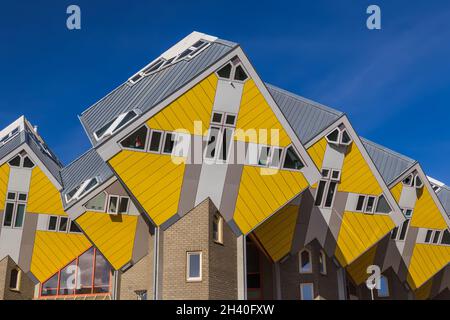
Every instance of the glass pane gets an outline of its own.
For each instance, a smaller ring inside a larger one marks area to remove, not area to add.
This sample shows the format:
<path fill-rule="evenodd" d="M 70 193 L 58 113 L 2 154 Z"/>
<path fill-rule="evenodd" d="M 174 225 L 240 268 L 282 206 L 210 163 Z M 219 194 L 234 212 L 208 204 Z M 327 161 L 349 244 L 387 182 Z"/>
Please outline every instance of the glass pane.
<path fill-rule="evenodd" d="M 337 183 L 335 182 L 331 182 L 328 189 L 327 198 L 326 198 L 324 206 L 327 207 L 331 207 L 333 203 L 335 193 L 337 185 Z"/>
<path fill-rule="evenodd" d="M 261 147 L 260 152 L 260 154 L 258 164 L 264 166 L 268 165 L 267 164 L 268 158 L 270 157 L 270 153 L 271 149 L 270 147 Z"/>
<path fill-rule="evenodd" d="M 444 232 L 441 242 L 443 244 L 445 244 L 450 245 L 450 232 L 446 229 Z"/>
<path fill-rule="evenodd" d="M 16 196 L 16 193 L 12 192 L 9 192 L 7 198 L 9 200 L 15 200 Z"/>
<path fill-rule="evenodd" d="M 16 211 L 16 215 L 14 227 L 19 228 L 21 228 L 23 225 L 24 218 L 25 212 L 25 205 L 23 204 L 18 204 L 17 207 Z"/>
<path fill-rule="evenodd" d="M 222 116 L 224 116 L 220 113 L 214 112 L 213 115 L 212 122 L 221 124 L 222 122 Z"/>
<path fill-rule="evenodd" d="M 313 288 L 313 284 L 302 284 L 301 287 L 301 296 L 302 300 L 313 300 L 314 298 Z"/>
<path fill-rule="evenodd" d="M 75 293 L 76 283 L 76 259 L 63 269 L 61 270 L 60 275 L 60 284 L 59 295 L 72 295 Z"/>
<path fill-rule="evenodd" d="M 21 158 L 19 155 L 15 157 L 11 160 L 9 162 L 10 165 L 16 167 L 20 167 Z"/>
<path fill-rule="evenodd" d="M 124 148 L 128 148 L 140 150 L 144 150 L 147 137 L 147 132 L 148 132 L 147 128 L 144 126 L 138 130 L 130 136 L 121 142 L 121 144 Z"/>
<path fill-rule="evenodd" d="M 228 115 L 227 114 L 225 123 L 228 125 L 234 125 L 236 120 L 236 116 L 234 115 Z"/>
<path fill-rule="evenodd" d="M 231 70 L 231 64 L 228 64 L 218 71 L 218 73 L 219 77 L 228 79 L 230 78 Z"/>
<path fill-rule="evenodd" d="M 213 127 L 210 130 L 210 134 L 208 142 L 206 148 L 206 152 L 205 157 L 210 159 L 215 157 L 216 151 L 216 147 L 220 132 L 221 131 L 217 128 Z"/>
<path fill-rule="evenodd" d="M 316 196 L 315 204 L 316 206 L 320 206 L 322 202 L 324 192 L 326 184 L 326 182 L 324 181 L 320 181 L 319 184 Z"/>
<path fill-rule="evenodd" d="M 86 203 L 86 208 L 92 210 L 104 211 L 105 204 L 106 198 L 106 193 L 103 192 L 101 193 Z"/>
<path fill-rule="evenodd" d="M 68 218 L 64 217 L 60 217 L 59 227 L 58 229 L 59 231 L 63 231 L 63 232 L 67 231 Z"/>
<path fill-rule="evenodd" d="M 10 273 L 10 279 L 9 288 L 14 289 L 18 289 L 18 279 L 19 271 L 16 269 L 12 269 Z"/>
<path fill-rule="evenodd" d="M 398 232 L 398 227 L 395 227 L 392 231 L 391 235 L 391 239 L 396 239 Z"/>
<path fill-rule="evenodd" d="M 439 239 L 440 233 L 441 233 L 440 231 L 436 231 L 434 235 L 433 242 L 435 244 L 437 244 Z"/>
<path fill-rule="evenodd" d="M 226 129 L 223 129 L 222 140 L 221 149 L 219 158 L 224 161 L 228 160 L 228 156 L 230 152 L 230 149 L 232 141 L 233 130 L 228 128 L 224 128 Z"/>
<path fill-rule="evenodd" d="M 360 196 L 359 195 L 357 204 L 356 209 L 358 211 L 362 211 L 365 198 L 364 196 Z"/>
<path fill-rule="evenodd" d="M 192 45 L 192 47 L 197 48 L 197 49 L 204 46 L 206 43 L 205 41 L 201 40 L 198 41 Z"/>
<path fill-rule="evenodd" d="M 366 210 L 367 212 L 371 212 L 373 211 L 373 207 L 375 199 L 374 197 L 368 197 L 367 205 Z"/>
<path fill-rule="evenodd" d="M 128 208 L 129 198 L 125 197 L 124 197 L 120 199 L 119 212 L 120 213 L 126 213 L 128 212 Z"/>
<path fill-rule="evenodd" d="M 118 125 L 114 128 L 113 133 L 126 124 L 136 116 L 136 113 L 133 111 L 129 111 Z"/>
<path fill-rule="evenodd" d="M 171 154 L 173 150 L 175 141 L 175 137 L 174 134 L 170 133 L 167 133 L 165 137 L 165 139 L 163 151 L 164 153 Z"/>
<path fill-rule="evenodd" d="M 34 164 L 29 158 L 30 157 L 25 157 L 24 160 L 23 166 L 26 168 L 31 168 L 35 165 Z"/>
<path fill-rule="evenodd" d="M 79 227 L 78 227 L 74 221 L 71 221 L 69 231 L 75 233 L 81 233 L 81 231 Z"/>
<path fill-rule="evenodd" d="M 187 49 L 181 53 L 178 57 L 177 60 L 179 60 L 187 56 L 193 52 L 193 50 L 189 49 Z"/>
<path fill-rule="evenodd" d="M 12 203 L 7 203 L 6 205 L 5 212 L 4 221 L 3 225 L 6 226 L 12 226 L 12 222 L 14 210 L 14 204 Z"/>
<path fill-rule="evenodd" d="M 153 131 L 152 133 L 149 150 L 153 152 L 159 152 L 161 142 L 162 134 L 161 132 Z"/>
<path fill-rule="evenodd" d="M 92 189 L 98 184 L 98 180 L 96 178 L 92 178 L 94 179 L 91 179 L 84 189 L 80 194 L 79 197 L 80 197 Z"/>
<path fill-rule="evenodd" d="M 239 81 L 243 81 L 246 80 L 248 76 L 247 75 L 241 65 L 240 65 L 236 67 L 234 79 Z"/>
<path fill-rule="evenodd" d="M 49 216 L 49 221 L 48 230 L 53 231 L 55 231 L 57 226 L 57 222 L 58 218 L 55 216 L 51 216 L 50 218 Z"/>
<path fill-rule="evenodd" d="M 192 253 L 188 255 L 189 259 L 189 278 L 200 278 L 200 262 L 201 264 L 200 258 L 200 254 L 198 253 Z"/>
<path fill-rule="evenodd" d="M 294 147 L 289 147 L 286 152 L 285 160 L 284 163 L 283 167 L 289 169 L 300 170 L 304 166 L 299 157 L 293 148 Z"/>
<path fill-rule="evenodd" d="M 81 275 L 76 278 L 80 279 L 80 286 L 77 286 L 76 291 L 77 294 L 88 294 L 92 293 L 92 288 L 94 255 L 94 248 L 91 248 L 79 257 L 78 265 L 80 274 Z"/>
<path fill-rule="evenodd" d="M 429 243 L 430 242 L 433 231 L 432 230 L 428 230 L 426 234 L 425 241 L 427 243 Z"/>
<path fill-rule="evenodd" d="M 281 160 L 282 149 L 280 148 L 273 148 L 273 152 L 271 161 L 270 166 L 270 167 L 277 168 L 280 166 Z"/>
<path fill-rule="evenodd" d="M 342 143 L 347 144 L 351 141 L 351 139 L 349 135 L 345 129 L 342 133 Z"/>
<path fill-rule="evenodd" d="M 378 291 L 378 296 L 382 297 L 386 297 L 389 296 L 389 292 L 388 281 L 386 277 L 385 276 L 381 276 L 380 281 L 380 288 Z"/>
<path fill-rule="evenodd" d="M 312 271 L 312 267 L 310 257 L 310 253 L 306 250 L 305 250 L 301 252 L 301 272 L 310 272 Z"/>
<path fill-rule="evenodd" d="M 57 273 L 48 280 L 42 284 L 41 295 L 44 296 L 50 296 L 55 295 L 57 294 L 58 278 L 58 273 Z"/>
<path fill-rule="evenodd" d="M 408 228 L 409 222 L 411 220 L 405 220 L 402 225 L 401 231 L 400 233 L 399 240 L 404 240 L 406 236 Z"/>
<path fill-rule="evenodd" d="M 97 138 L 101 138 L 103 134 L 107 131 L 110 126 L 115 122 L 116 118 L 115 118 L 109 122 L 102 127 L 98 130 L 95 133 L 95 134 Z M 133 79 L 131 80 L 135 81 L 138 79 Z M 139 77 L 140 79 L 140 76 Z"/>
<path fill-rule="evenodd" d="M 113 213 L 117 213 L 118 205 L 118 200 L 119 198 L 115 196 L 111 196 L 109 202 L 108 212 Z"/>
<path fill-rule="evenodd" d="M 18 200 L 21 201 L 26 201 L 27 199 L 27 194 L 19 193 Z"/>
<path fill-rule="evenodd" d="M 387 201 L 383 195 L 381 195 L 378 200 L 376 210 L 376 212 L 381 213 L 387 213 L 391 212 L 391 209 Z"/>
<path fill-rule="evenodd" d="M 331 132 L 331 133 L 327 135 L 327 139 L 332 142 L 338 142 L 339 131 L 340 130 L 336 129 L 335 130 Z"/>
<path fill-rule="evenodd" d="M 106 293 L 110 291 L 110 283 L 111 267 L 105 258 L 104 258 L 97 249 L 96 256 L 95 268 L 94 289 L 94 293 Z"/>

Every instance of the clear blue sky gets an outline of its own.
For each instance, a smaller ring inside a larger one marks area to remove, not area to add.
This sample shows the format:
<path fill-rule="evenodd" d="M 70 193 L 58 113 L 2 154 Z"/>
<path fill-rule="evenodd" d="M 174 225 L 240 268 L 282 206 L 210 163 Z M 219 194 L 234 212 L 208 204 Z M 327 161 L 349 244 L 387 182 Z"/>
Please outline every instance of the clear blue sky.
<path fill-rule="evenodd" d="M 0 127 L 4 127 L 22 114 L 39 127 L 40 133 L 64 163 L 68 163 L 91 146 L 76 116 L 124 81 L 132 74 L 190 32 L 196 30 L 240 43 L 263 80 L 340 110 L 346 112 L 359 134 L 420 161 L 426 173 L 450 184 L 450 110 L 450 4 L 447 0 L 409 1 L 397 0 L 281 1 L 179 1 L 164 1 L 60 0 L 54 1 L 12 1 L 1 3 L 0 11 Z M 382 31 L 370 31 L 365 27 L 366 7 L 371 4 L 378 4 L 382 11 Z M 66 7 L 71 4 L 80 5 L 82 12 L 82 31 L 66 30 Z"/>

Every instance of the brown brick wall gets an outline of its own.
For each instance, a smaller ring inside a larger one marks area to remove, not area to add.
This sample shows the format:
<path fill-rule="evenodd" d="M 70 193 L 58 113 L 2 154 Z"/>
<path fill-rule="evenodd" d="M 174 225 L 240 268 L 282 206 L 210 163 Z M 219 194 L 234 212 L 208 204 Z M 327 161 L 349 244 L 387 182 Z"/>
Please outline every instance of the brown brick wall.
<path fill-rule="evenodd" d="M 19 291 L 16 291 L 9 289 L 10 274 L 11 270 L 17 267 L 13 260 L 7 255 L 0 263 L 0 300 L 29 300 L 33 299 L 34 293 L 35 285 L 26 274 L 22 272 L 21 275 L 20 287 Z"/>

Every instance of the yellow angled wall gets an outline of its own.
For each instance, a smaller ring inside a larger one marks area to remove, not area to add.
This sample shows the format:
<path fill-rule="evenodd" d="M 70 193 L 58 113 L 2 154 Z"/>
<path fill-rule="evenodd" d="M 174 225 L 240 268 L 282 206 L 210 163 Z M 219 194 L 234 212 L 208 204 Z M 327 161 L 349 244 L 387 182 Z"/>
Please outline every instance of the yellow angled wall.
<path fill-rule="evenodd" d="M 234 220 L 244 234 L 246 234 L 270 216 L 285 204 L 309 186 L 302 173 L 283 170 L 279 170 L 276 174 L 270 175 L 261 175 L 261 167 L 244 166 L 241 179 L 234 216 Z"/>
<path fill-rule="evenodd" d="M 6 197 L 6 194 L 8 186 L 9 175 L 10 169 L 9 165 L 6 163 L 1 166 L 0 167 L 0 210 L 4 210 L 5 201 Z"/>
<path fill-rule="evenodd" d="M 200 134 L 206 134 L 209 126 L 218 80 L 217 76 L 214 73 L 188 91 L 147 121 L 147 123 L 150 128 L 168 131 L 174 131 L 177 129 L 183 129 L 187 130 L 192 134 L 194 134 L 194 121 L 201 121 L 202 125 Z"/>
<path fill-rule="evenodd" d="M 287 205 L 256 229 L 254 233 L 259 241 L 270 256 L 274 262 L 278 261 L 290 252 L 295 230 L 299 207 L 295 205 Z"/>
<path fill-rule="evenodd" d="M 427 281 L 446 266 L 450 260 L 450 247 L 430 244 L 416 244 L 414 248 L 410 263 L 408 269 L 409 273 L 408 278 L 408 282 L 413 289 L 419 288 Z"/>
<path fill-rule="evenodd" d="M 390 190 L 393 196 L 397 203 L 399 203 L 399 202 L 403 188 L 403 184 L 401 180 L 399 183 L 398 183 L 393 187 Z"/>
<path fill-rule="evenodd" d="M 63 209 L 61 197 L 59 192 L 51 181 L 47 177 L 43 171 L 39 167 L 35 167 L 32 172 L 30 187 L 28 198 L 27 208 L 27 212 L 32 213 L 36 213 L 58 215 L 66 215 Z"/>
<path fill-rule="evenodd" d="M 321 170 L 325 153 L 327 145 L 327 141 L 325 137 L 324 137 L 318 141 L 312 146 L 307 150 L 308 153 L 311 158 L 314 162 L 318 169 Z"/>
<path fill-rule="evenodd" d="M 249 79 L 244 85 L 240 108 L 235 129 L 240 129 L 244 131 L 266 129 L 267 131 L 267 142 L 263 141 L 257 141 L 253 138 L 246 137 L 245 139 L 237 135 L 235 136 L 236 140 L 272 145 L 286 146 L 290 144 L 291 140 L 277 118 L 269 105 L 257 87 L 253 80 Z M 278 130 L 279 134 L 279 141 L 271 141 L 270 129 Z"/>
<path fill-rule="evenodd" d="M 86 212 L 76 220 L 87 236 L 100 251 L 113 267 L 118 270 L 131 260 L 133 249 L 138 216 L 120 215 L 110 215 L 105 213 L 91 212 Z"/>
<path fill-rule="evenodd" d="M 357 286 L 366 281 L 368 277 L 367 269 L 369 266 L 374 264 L 377 249 L 377 245 L 375 245 L 366 252 L 358 258 L 352 263 L 347 267 L 347 271 Z"/>
<path fill-rule="evenodd" d="M 155 223 L 159 226 L 177 213 L 184 173 L 185 164 L 176 164 L 172 162 L 172 157 L 168 155 L 164 155 L 123 150 L 113 158 L 109 162 L 119 176 Z"/>
<path fill-rule="evenodd" d="M 340 230 L 338 236 L 337 245 L 335 254 L 337 259 L 344 267 L 351 263 L 367 250 L 373 246 L 382 238 L 390 232 L 395 226 L 390 217 L 386 215 L 376 215 L 348 212 L 344 212 L 344 214 Z"/>
<path fill-rule="evenodd" d="M 88 239 L 83 234 L 75 234 L 54 232 L 42 231 L 36 231 L 36 233 L 30 270 L 35 277 L 41 282 L 45 281 L 65 266 L 92 246 Z"/>
<path fill-rule="evenodd" d="M 427 187 L 423 187 L 418 193 L 418 197 L 411 220 L 411 226 L 416 227 L 445 230 L 448 227 L 441 213 L 431 195 Z"/>
<path fill-rule="evenodd" d="M 343 164 L 341 176 L 341 182 L 338 187 L 338 191 L 344 192 L 348 192 L 372 195 L 380 195 L 382 192 L 380 185 L 373 173 L 367 162 L 354 142 L 348 148 Z"/>

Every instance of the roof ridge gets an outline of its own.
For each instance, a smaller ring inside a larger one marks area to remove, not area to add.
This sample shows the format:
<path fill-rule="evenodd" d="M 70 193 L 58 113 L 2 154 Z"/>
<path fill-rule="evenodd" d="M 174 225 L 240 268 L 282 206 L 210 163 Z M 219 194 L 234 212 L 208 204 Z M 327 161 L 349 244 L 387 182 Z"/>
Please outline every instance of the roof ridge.
<path fill-rule="evenodd" d="M 400 159 L 408 161 L 414 163 L 418 162 L 418 161 L 411 158 L 393 150 L 389 148 L 377 143 L 367 139 L 361 136 L 358 137 L 364 142 L 386 153 L 388 153 Z"/>
<path fill-rule="evenodd" d="M 298 100 L 302 102 L 306 102 L 322 110 L 323 111 L 330 113 L 337 116 L 341 116 L 345 114 L 344 112 L 338 110 L 325 105 L 310 99 L 304 97 L 297 94 L 281 88 L 272 84 L 265 82 L 266 85 L 274 90 L 284 93 L 288 95 L 292 98 Z"/>

